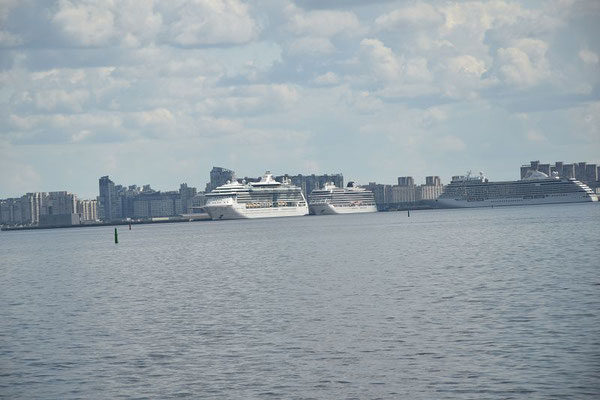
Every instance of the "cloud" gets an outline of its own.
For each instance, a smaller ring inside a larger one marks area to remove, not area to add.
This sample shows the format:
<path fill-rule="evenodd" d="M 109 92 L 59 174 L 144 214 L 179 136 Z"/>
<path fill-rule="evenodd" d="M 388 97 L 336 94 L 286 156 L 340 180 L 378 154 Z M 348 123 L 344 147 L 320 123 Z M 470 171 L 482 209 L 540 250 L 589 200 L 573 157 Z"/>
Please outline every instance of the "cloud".
<path fill-rule="evenodd" d="M 518 2 L 514 1 L 382 1 L 202 0 L 140 1 L 134 0 L 59 0 L 47 2 L 5 0 L 0 7 L 0 138 L 2 154 L 15 154 L 15 165 L 31 165 L 44 181 L 58 179 L 52 159 L 57 152 L 64 155 L 64 166 L 83 164 L 90 173 L 122 172 L 168 179 L 166 173 L 145 160 L 150 153 L 156 157 L 173 150 L 173 171 L 186 174 L 175 160 L 203 171 L 215 161 L 243 171 L 269 162 L 290 173 L 313 165 L 355 175 L 353 179 L 394 179 L 399 169 L 412 168 L 432 174 L 465 170 L 464 159 L 483 167 L 499 154 L 506 163 L 520 164 L 524 151 L 560 151 L 597 157 L 589 143 L 598 143 L 597 105 L 600 83 L 596 21 L 600 15 L 600 8 L 587 1 Z M 279 153 L 271 156 L 249 154 L 262 146 Z M 97 155 L 94 167 L 81 153 Z M 493 175 L 511 179 L 503 167 Z M 344 158 L 330 152 L 333 142 Z M 528 111 L 527 121 L 512 116 Z"/>
<path fill-rule="evenodd" d="M 288 51 L 291 54 L 296 55 L 300 54 L 315 55 L 321 55 L 330 53 L 334 51 L 334 47 L 332 43 L 328 38 L 314 37 L 303 37 L 301 38 L 295 39 L 290 43 Z"/>
<path fill-rule="evenodd" d="M 534 130 L 531 130 L 526 133 L 526 137 L 528 141 L 536 143 L 538 143 L 546 141 L 547 139 L 543 134 L 539 132 Z"/>
<path fill-rule="evenodd" d="M 503 80 L 509 84 L 521 87 L 526 87 L 535 85 L 543 81 L 550 76 L 550 68 L 546 57 L 548 46 L 543 40 L 526 38 L 515 42 L 513 46 L 505 48 L 500 48 L 497 53 L 497 61 L 499 64 L 499 71 Z"/>
<path fill-rule="evenodd" d="M 379 16 L 375 21 L 375 25 L 380 29 L 395 29 L 402 28 L 407 29 L 435 27 L 441 25 L 444 21 L 444 15 L 431 5 L 427 3 L 420 2 L 413 5 L 393 10 L 389 13 Z"/>
<path fill-rule="evenodd" d="M 477 92 L 483 85 L 482 77 L 486 70 L 485 62 L 471 55 L 463 55 L 455 57 L 449 58 L 446 66 L 444 70 L 444 79 L 442 85 L 445 95 L 454 98 L 458 98 L 469 97 L 467 98 L 477 97 Z"/>
<path fill-rule="evenodd" d="M 339 77 L 334 72 L 330 71 L 326 73 L 318 76 L 314 79 L 314 83 L 318 85 L 334 85 L 338 83 L 339 83 Z"/>
<path fill-rule="evenodd" d="M 595 101 L 580 107 L 578 107 L 569 111 L 569 116 L 572 122 L 576 127 L 575 137 L 583 139 L 586 143 L 594 143 L 596 146 L 600 144 L 600 101 Z M 597 147 L 595 147 L 593 151 L 597 151 Z"/>
<path fill-rule="evenodd" d="M 288 7 L 287 12 L 290 14 L 288 18 L 287 29 L 294 34 L 299 35 L 330 37 L 341 33 L 354 34 L 361 30 L 361 25 L 358 19 L 354 13 L 346 11 L 319 10 L 306 12 L 296 7 Z"/>
<path fill-rule="evenodd" d="M 38 191 L 42 183 L 42 179 L 40 174 L 34 165 L 24 162 L 13 155 L 9 157 L 7 152 L 0 145 L 0 151 L 7 156 L 0 157 L 0 180 L 2 181 L 3 191 L 7 194 L 12 193 L 12 196 L 19 197 L 28 192 Z"/>
<path fill-rule="evenodd" d="M 60 0 L 56 10 L 49 8 L 48 12 L 53 12 L 51 19 L 52 26 L 59 34 L 64 44 L 69 46 L 98 47 L 110 45 L 117 45 L 127 47 L 138 47 L 155 43 L 166 43 L 171 45 L 188 47 L 233 45 L 247 43 L 256 39 L 260 32 L 260 27 L 250 14 L 248 5 L 237 0 L 177 0 L 162 2 L 150 0 L 142 2 L 131 0 L 97 2 L 89 0 Z M 37 40 L 47 40 L 42 37 Z"/>
<path fill-rule="evenodd" d="M 436 140 L 436 144 L 444 151 L 449 151 L 453 152 L 462 151 L 466 149 L 465 143 L 459 138 L 455 136 L 451 135 L 446 135 Z"/>
<path fill-rule="evenodd" d="M 170 23 L 169 36 L 171 43 L 183 46 L 193 46 L 235 44 L 247 43 L 257 38 L 260 28 L 249 14 L 249 9 L 247 5 L 237 0 L 191 0 L 175 6 L 176 20 Z M 167 3 L 167 7 L 171 6 Z"/>
<path fill-rule="evenodd" d="M 36 92 L 34 98 L 34 102 L 36 109 L 43 111 L 54 111 L 81 112 L 84 108 L 84 104 L 90 97 L 89 92 L 85 90 L 76 90 L 69 92 L 62 90 L 45 90 Z"/>
<path fill-rule="evenodd" d="M 586 64 L 588 64 L 595 65 L 599 63 L 599 56 L 595 53 L 594 52 L 587 49 L 582 49 L 578 54 L 579 58 Z"/>
<path fill-rule="evenodd" d="M 204 115 L 257 116 L 263 114 L 273 114 L 293 106 L 297 101 L 299 97 L 299 93 L 293 86 L 280 84 L 264 85 L 257 84 L 237 87 L 223 88 L 214 91 L 210 99 L 205 99 L 197 103 L 195 108 L 197 112 Z"/>
<path fill-rule="evenodd" d="M 61 30 L 67 40 L 75 45 L 92 46 L 106 45 L 115 37 L 116 33 L 114 21 L 114 15 L 112 11 L 102 6 L 102 3 L 90 2 L 76 3 L 66 0 L 61 0 L 59 4 L 59 8 L 52 18 L 52 22 Z"/>
<path fill-rule="evenodd" d="M 168 127 L 175 122 L 175 118 L 172 112 L 167 109 L 163 108 L 159 108 L 154 110 L 140 112 L 136 113 L 132 113 L 132 116 L 138 126 L 145 128 L 149 126 L 154 126 L 163 129 Z"/>
<path fill-rule="evenodd" d="M 24 43 L 24 39 L 21 36 L 14 34 L 10 32 L 0 30 L 0 47 L 15 47 Z"/>
<path fill-rule="evenodd" d="M 367 61 L 374 76 L 374 78 L 384 80 L 398 80 L 402 71 L 402 67 L 401 63 L 394 54 L 391 48 L 385 46 L 380 40 L 372 38 L 364 39 L 360 42 L 362 52 L 365 56 Z"/>

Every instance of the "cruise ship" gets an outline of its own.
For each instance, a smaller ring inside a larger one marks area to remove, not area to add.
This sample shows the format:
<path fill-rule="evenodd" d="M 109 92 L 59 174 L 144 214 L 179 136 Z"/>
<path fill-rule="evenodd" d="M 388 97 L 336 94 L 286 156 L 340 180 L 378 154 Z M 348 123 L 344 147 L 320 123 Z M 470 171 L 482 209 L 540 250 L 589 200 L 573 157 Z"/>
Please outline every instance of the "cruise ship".
<path fill-rule="evenodd" d="M 309 196 L 309 206 L 310 214 L 314 215 L 335 214 L 357 213 L 376 212 L 377 210 L 373 192 L 357 186 L 353 182 L 349 182 L 346 188 L 338 188 L 332 183 L 326 183 L 322 189 L 313 190 Z"/>
<path fill-rule="evenodd" d="M 469 172 L 466 176 L 454 176 L 450 184 L 446 186 L 442 195 L 436 200 L 437 206 L 455 208 L 504 206 L 519 205 L 530 205 L 560 203 L 589 202 L 598 202 L 598 197 L 586 184 L 574 179 L 562 179 L 555 175 L 551 177 L 540 171 L 530 170 L 521 181 L 507 181 L 491 182 L 481 173 L 477 176 L 471 176 Z"/>
<path fill-rule="evenodd" d="M 307 215 L 309 211 L 306 200 L 300 188 L 293 185 L 286 179 L 283 183 L 275 180 L 268 170 L 259 182 L 243 183 L 234 180 L 216 188 L 211 192 L 206 194 L 207 202 L 203 208 L 210 216 L 214 220 L 278 217 Z"/>

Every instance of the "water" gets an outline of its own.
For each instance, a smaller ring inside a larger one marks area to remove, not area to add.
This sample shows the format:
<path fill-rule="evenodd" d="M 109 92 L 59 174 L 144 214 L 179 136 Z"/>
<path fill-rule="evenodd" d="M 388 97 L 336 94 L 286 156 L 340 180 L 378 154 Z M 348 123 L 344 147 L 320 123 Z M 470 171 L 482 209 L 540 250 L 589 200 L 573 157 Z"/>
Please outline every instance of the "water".
<path fill-rule="evenodd" d="M 475 210 L 420 211 L 376 214 L 134 226 L 132 232 L 120 226 L 119 245 L 113 244 L 113 227 L 13 232 L 0 233 L 0 396 L 8 398 L 363 398 L 458 399 L 539 398 L 592 398 L 600 392 L 600 206 L 594 204 L 517 207 Z"/>

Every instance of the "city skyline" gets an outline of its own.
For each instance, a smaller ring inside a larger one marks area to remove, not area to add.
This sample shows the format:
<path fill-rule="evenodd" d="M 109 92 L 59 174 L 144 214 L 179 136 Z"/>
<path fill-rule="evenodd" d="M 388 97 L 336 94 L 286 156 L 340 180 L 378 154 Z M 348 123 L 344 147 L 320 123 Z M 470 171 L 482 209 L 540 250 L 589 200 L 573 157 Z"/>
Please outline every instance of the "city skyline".
<path fill-rule="evenodd" d="M 235 180 L 244 183 L 262 182 L 266 175 L 279 182 L 291 185 L 302 193 L 304 199 L 309 199 L 312 192 L 332 184 L 338 188 L 345 188 L 343 174 L 301 175 L 286 174 L 274 176 L 267 171 L 263 177 L 238 176 L 233 170 L 215 166 L 209 172 L 210 182 L 206 184 L 205 193 L 186 183 L 181 183 L 178 190 L 156 191 L 148 183 L 142 186 L 116 183 L 107 176 L 98 178 L 98 196 L 94 199 L 81 199 L 74 193 L 66 191 L 42 192 L 29 192 L 23 195 L 0 200 L 0 225 L 21 227 L 78 226 L 92 223 L 131 220 L 152 220 L 156 218 L 170 218 L 185 219 L 187 215 L 201 214 L 210 192 Z M 449 188 L 460 186 L 461 182 L 477 180 L 484 181 L 486 185 L 489 181 L 486 177 L 469 171 L 466 176 L 454 176 L 448 186 L 444 185 L 439 176 L 427 176 L 424 183 L 419 184 L 412 176 L 397 176 L 397 185 L 373 181 L 361 186 L 373 195 L 374 202 L 379 211 L 391 211 L 406 208 L 432 207 L 431 201 L 437 202 Z M 586 193 L 600 193 L 600 166 L 594 163 L 580 162 L 573 163 L 555 162 L 554 165 L 536 160 L 519 167 L 521 181 L 517 185 L 527 181 L 532 174 L 550 181 L 558 188 L 579 187 Z M 497 190 L 499 184 L 506 188 L 511 186 L 515 181 L 493 182 L 489 184 Z M 509 201 L 525 200 L 527 196 L 518 196 Z M 356 182 L 347 181 L 349 186 L 355 186 Z M 546 179 L 552 176 L 560 179 Z M 557 200 L 564 200 L 561 194 Z"/>
<path fill-rule="evenodd" d="M 398 176 L 412 176 L 418 181 L 436 174 L 447 184 L 453 175 L 482 171 L 493 180 L 518 180 L 517 166 L 532 160 L 599 162 L 600 134 L 600 4 L 595 1 L 398 1 L 354 2 L 270 0 L 257 1 L 207 0 L 160 2 L 97 2 L 83 1 L 6 1 L 0 11 L 0 104 L 0 199 L 35 191 L 48 192 L 67 189 L 86 199 L 97 196 L 97 177 L 109 175 L 117 182 L 150 183 L 159 190 L 172 190 L 174 182 L 185 182 L 202 189 L 207 181 L 206 172 L 214 165 L 223 165 L 247 176 L 259 176 L 267 169 L 276 174 L 344 173 L 345 178 L 365 185 L 372 181 L 393 183 Z"/>
<path fill-rule="evenodd" d="M 469 173 L 476 175 L 483 171 L 469 170 L 454 174 L 436 174 L 419 177 L 408 173 L 404 175 L 398 175 L 390 181 L 385 181 L 378 179 L 371 179 L 365 182 L 359 182 L 346 176 L 342 171 L 334 172 L 320 172 L 308 174 L 285 172 L 273 174 L 280 176 L 287 176 L 302 175 L 306 177 L 315 176 L 332 176 L 341 175 L 345 182 L 354 182 L 359 185 L 364 186 L 374 183 L 385 185 L 408 185 L 405 180 L 409 179 L 411 185 L 430 185 L 430 178 L 437 179 L 438 184 L 445 185 L 450 183 L 452 177 Z M 133 182 L 122 180 L 116 175 L 103 175 L 99 179 L 110 178 L 114 183 L 126 187 L 135 187 L 139 190 L 147 190 L 153 192 L 161 192 L 166 193 L 178 190 L 177 185 L 188 185 L 195 188 L 200 188 L 199 192 L 209 191 L 213 189 L 210 184 L 212 177 L 212 172 L 215 168 L 234 173 L 235 179 L 254 179 L 259 180 L 263 173 L 253 176 L 238 172 L 229 168 L 213 166 L 211 170 L 204 173 L 208 178 L 200 184 L 175 179 L 159 189 L 154 183 L 149 181 Z M 557 161 L 554 165 L 548 162 L 532 161 L 509 168 L 514 172 L 515 178 L 507 180 L 521 180 L 528 169 L 538 169 L 538 165 L 542 167 L 541 172 L 551 172 L 550 166 L 553 170 L 556 163 L 567 165 L 573 167 L 573 176 L 567 174 L 567 177 L 573 177 L 578 164 L 587 164 L 594 167 L 598 171 L 597 174 L 600 178 L 600 163 L 581 161 L 571 161 L 565 162 Z M 81 200 L 94 200 L 100 195 L 98 187 L 98 177 L 92 179 L 95 186 L 95 192 L 89 195 L 80 193 L 70 188 L 60 188 L 53 190 L 44 190 L 34 189 L 8 196 L 0 196 L 0 199 L 11 198 L 16 198 L 29 193 L 43 193 L 62 192 L 66 191 L 75 195 Z M 583 172 L 578 172 L 580 176 Z"/>

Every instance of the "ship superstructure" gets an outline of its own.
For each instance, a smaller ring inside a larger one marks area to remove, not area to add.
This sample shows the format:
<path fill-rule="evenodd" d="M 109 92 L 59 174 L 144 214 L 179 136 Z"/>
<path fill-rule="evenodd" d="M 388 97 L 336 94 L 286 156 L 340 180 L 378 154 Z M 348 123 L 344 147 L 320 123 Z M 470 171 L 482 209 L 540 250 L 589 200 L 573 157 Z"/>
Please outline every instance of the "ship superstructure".
<path fill-rule="evenodd" d="M 439 206 L 457 208 L 545 204 L 583 202 L 598 202 L 598 197 L 586 184 L 574 179 L 562 179 L 557 176 L 550 177 L 540 171 L 530 170 L 522 180 L 516 181 L 505 181 L 491 182 L 481 173 L 477 176 L 473 176 L 469 173 L 465 176 L 454 176 L 450 184 L 446 186 L 443 193 L 436 201 Z"/>
<path fill-rule="evenodd" d="M 325 184 L 322 189 L 313 190 L 309 196 L 309 207 L 310 213 L 315 215 L 332 214 L 358 213 L 375 212 L 377 211 L 373 192 L 357 186 L 353 182 L 349 182 L 346 188 L 339 188 L 330 182 Z"/>
<path fill-rule="evenodd" d="M 204 208 L 213 220 L 226 219 L 257 218 L 292 216 L 300 216 L 309 214 L 306 200 L 300 188 L 291 184 L 289 180 L 280 183 L 274 179 L 271 173 L 267 171 L 259 182 L 241 183 L 234 179 L 207 194 L 207 201 Z"/>

